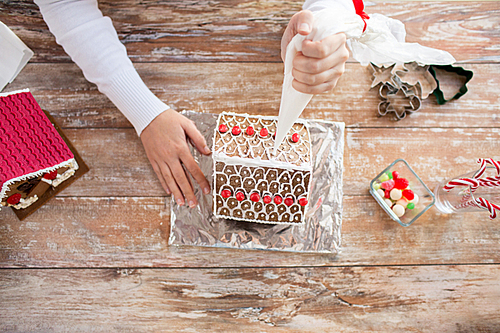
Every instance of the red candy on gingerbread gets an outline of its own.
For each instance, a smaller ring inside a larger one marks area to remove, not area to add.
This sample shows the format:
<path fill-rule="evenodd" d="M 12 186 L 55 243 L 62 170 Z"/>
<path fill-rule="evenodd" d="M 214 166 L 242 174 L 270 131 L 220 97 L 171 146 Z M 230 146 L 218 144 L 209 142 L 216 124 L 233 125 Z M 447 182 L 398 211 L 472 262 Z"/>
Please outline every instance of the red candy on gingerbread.
<path fill-rule="evenodd" d="M 21 198 L 21 194 L 17 193 L 16 193 L 7 198 L 7 203 L 11 205 L 15 205 L 19 203 Z"/>
<path fill-rule="evenodd" d="M 235 196 L 238 201 L 243 201 L 245 198 L 245 196 L 243 192 L 237 192 Z"/>
<path fill-rule="evenodd" d="M 287 197 L 286 199 L 285 197 L 284 203 L 285 201 L 285 205 L 289 206 L 293 205 L 294 201 L 295 200 L 291 197 Z"/>
<path fill-rule="evenodd" d="M 263 202 L 267 204 L 271 203 L 272 201 L 272 197 L 268 195 L 265 195 L 263 198 Z"/>
<path fill-rule="evenodd" d="M 258 202 L 260 199 L 260 195 L 257 193 L 255 192 L 250 195 L 250 200 L 254 202 Z"/>
<path fill-rule="evenodd" d="M 219 125 L 219 132 L 222 133 L 226 133 L 228 131 L 228 127 L 224 124 L 220 124 L 222 125 Z"/>
<path fill-rule="evenodd" d="M 58 173 L 57 170 L 54 170 L 54 171 L 44 174 L 43 178 L 49 180 L 54 180 L 57 176 Z"/>
<path fill-rule="evenodd" d="M 299 200 L 299 204 L 302 206 L 306 206 L 308 204 L 308 200 L 305 198 L 300 198 Z"/>
<path fill-rule="evenodd" d="M 241 132 L 241 128 L 238 126 L 234 126 L 232 130 L 232 134 L 235 135 L 239 135 Z"/>

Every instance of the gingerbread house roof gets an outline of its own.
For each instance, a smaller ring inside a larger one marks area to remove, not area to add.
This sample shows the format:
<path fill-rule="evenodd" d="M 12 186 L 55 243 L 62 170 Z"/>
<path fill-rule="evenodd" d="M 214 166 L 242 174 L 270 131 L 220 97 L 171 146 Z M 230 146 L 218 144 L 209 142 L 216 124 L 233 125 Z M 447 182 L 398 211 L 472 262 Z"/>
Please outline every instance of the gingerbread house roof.
<path fill-rule="evenodd" d="M 9 185 L 16 181 L 42 175 L 66 165 L 73 160 L 74 156 L 55 128 L 44 113 L 32 95 L 28 90 L 14 92 L 0 95 L 0 199 L 5 195 Z"/>
<path fill-rule="evenodd" d="M 224 113 L 220 114 L 218 120 L 214 138 L 214 158 L 226 160 L 230 159 L 241 159 L 246 160 L 245 164 L 252 162 L 266 166 L 266 165 L 291 169 L 302 169 L 311 170 L 311 165 L 310 134 L 305 122 L 300 120 L 295 123 L 287 134 L 287 139 L 284 140 L 275 152 L 274 149 L 274 136 L 277 126 L 277 117 L 267 116 L 255 116 L 246 114 Z"/>

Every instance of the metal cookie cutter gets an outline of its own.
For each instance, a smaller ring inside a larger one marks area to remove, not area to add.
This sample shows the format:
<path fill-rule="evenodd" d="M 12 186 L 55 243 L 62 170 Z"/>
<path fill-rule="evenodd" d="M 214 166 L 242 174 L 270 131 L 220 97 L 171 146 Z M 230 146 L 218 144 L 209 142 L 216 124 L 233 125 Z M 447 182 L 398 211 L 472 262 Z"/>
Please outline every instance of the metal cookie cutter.
<path fill-rule="evenodd" d="M 421 106 L 421 101 L 415 92 L 413 88 L 401 83 L 400 89 L 388 84 L 384 84 L 379 88 L 379 93 L 383 100 L 378 104 L 378 112 L 379 116 L 383 116 L 393 112 L 398 120 L 404 119 L 407 113 L 412 113 L 418 111 Z"/>

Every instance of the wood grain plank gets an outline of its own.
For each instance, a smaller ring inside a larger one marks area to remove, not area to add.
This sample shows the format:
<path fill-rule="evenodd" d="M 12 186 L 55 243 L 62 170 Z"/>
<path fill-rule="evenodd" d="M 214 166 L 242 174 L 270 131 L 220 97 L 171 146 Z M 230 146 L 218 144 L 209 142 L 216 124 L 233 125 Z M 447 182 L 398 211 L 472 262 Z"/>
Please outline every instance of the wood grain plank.
<path fill-rule="evenodd" d="M 368 13 L 379 12 L 405 22 L 408 41 L 450 51 L 466 68 L 475 71 L 466 97 L 439 107 L 433 97 L 425 101 L 423 110 L 400 122 L 376 117 L 377 91 L 367 89 L 371 82 L 368 70 L 350 61 L 335 93 L 316 96 L 304 112 L 304 118 L 346 121 L 343 234 L 342 252 L 336 256 L 192 247 L 168 247 L 171 197 L 165 197 L 131 125 L 93 85 L 88 83 L 51 35 L 32 0 L 0 1 L 0 20 L 10 26 L 37 54 L 6 91 L 30 87 L 42 107 L 54 115 L 92 170 L 22 223 L 9 208 L 0 211 L 0 332 L 52 331 L 133 332 L 169 331 L 280 332 L 326 331 L 453 332 L 500 332 L 500 225 L 489 220 L 487 213 L 444 215 L 432 209 L 407 229 L 392 221 L 368 194 L 368 181 L 397 157 L 404 157 L 431 188 L 444 178 L 472 170 L 478 157 L 500 158 L 500 100 L 499 93 L 500 2 L 415 2 L 366 3 Z M 202 2 L 134 0 L 100 0 L 102 12 L 111 17 L 141 76 L 157 95 L 177 110 L 188 109 L 203 112 L 235 111 L 256 114 L 278 114 L 283 69 L 279 55 L 279 41 L 290 16 L 300 8 L 302 2 L 233 0 Z"/>
<path fill-rule="evenodd" d="M 377 89 L 370 89 L 372 78 L 371 72 L 358 64 L 349 64 L 334 93 L 315 95 L 301 116 L 310 119 L 321 119 L 345 122 L 347 127 L 500 127 L 500 95 L 497 90 L 500 85 L 500 66 L 495 64 L 468 64 L 463 66 L 475 73 L 468 85 L 469 92 L 460 99 L 439 106 L 434 96 L 425 99 L 421 110 L 399 122 L 388 116 L 379 118 L 377 112 L 378 105 L 381 101 Z M 243 112 L 253 114 L 278 115 L 284 67 L 280 64 L 224 63 L 208 64 L 137 64 L 138 71 L 154 93 L 176 110 L 191 110 L 201 112 L 219 113 L 224 111 Z M 131 127 L 131 125 L 106 97 L 98 92 L 95 86 L 87 82 L 78 68 L 71 64 L 31 64 L 26 67 L 14 82 L 7 87 L 6 92 L 29 87 L 42 108 L 50 112 L 62 127 Z M 440 82 L 444 86 L 454 86 L 455 80 Z"/>
<path fill-rule="evenodd" d="M 333 268 L 289 268 L 181 270 L 164 269 L 28 270 L 19 275 L 19 270 L 0 270 L 1 297 L 0 330 L 12 332 L 40 331 L 145 332 L 159 331 L 218 332 L 322 332 L 331 331 L 354 332 L 497 332 L 500 328 L 500 288 L 500 267 L 496 265 L 481 266 L 367 267 Z"/>
<path fill-rule="evenodd" d="M 430 128 L 394 128 L 390 129 L 370 128 L 354 129 L 346 129 L 344 160 L 344 193 L 348 195 L 366 195 L 368 191 L 368 184 L 381 170 L 398 158 L 404 158 L 431 190 L 442 180 L 477 169 L 477 158 L 482 157 L 500 158 L 500 128 L 460 128 L 452 129 Z M 148 161 L 139 139 L 133 129 L 66 129 L 65 133 L 91 170 L 68 188 L 61 192 L 61 196 L 161 196 L 165 195 Z"/>
<path fill-rule="evenodd" d="M 478 169 L 477 159 L 486 156 L 496 159 L 500 159 L 500 129 L 479 129 L 459 128 L 453 129 L 431 128 L 427 129 L 417 128 L 406 129 L 408 128 L 376 129 L 347 129 L 346 134 L 346 142 L 344 158 L 344 193 L 354 195 L 368 193 L 367 184 L 388 165 L 398 158 L 404 158 L 430 189 L 434 189 L 437 184 L 445 179 Z"/>
<path fill-rule="evenodd" d="M 127 47 L 131 60 L 138 62 L 188 62 L 237 61 L 280 62 L 280 41 L 282 33 L 292 15 L 301 8 L 302 2 L 232 0 L 228 1 L 194 1 L 187 4 L 182 1 L 146 1 L 132 0 L 122 1 L 100 0 L 99 4 L 103 14 L 111 17 L 122 41 Z M 366 13 L 380 13 L 401 21 L 406 25 L 408 42 L 417 42 L 423 45 L 448 51 L 461 61 L 476 61 L 499 62 L 498 51 L 500 37 L 497 32 L 500 24 L 500 4 L 494 1 L 476 2 L 457 2 L 439 1 L 433 2 L 402 1 L 398 2 L 366 2 Z M 12 28 L 35 52 L 34 62 L 69 62 L 69 58 L 57 44 L 43 21 L 36 5 L 27 0 L 15 0 L 0 3 L 0 20 Z"/>
<path fill-rule="evenodd" d="M 9 209 L 0 210 L 0 267 L 41 267 L 45 268 L 104 267 L 260 267 L 348 266 L 359 265 L 445 265 L 461 263 L 500 264 L 500 225 L 489 220 L 487 212 L 445 215 L 432 208 L 410 227 L 404 228 L 389 218 L 371 196 L 345 196 L 342 232 L 342 251 L 336 256 L 321 254 L 306 254 L 282 252 L 226 249 L 185 246 L 168 246 L 170 211 L 170 200 L 162 198 L 129 197 L 125 198 L 109 197 L 104 198 L 86 197 L 57 197 L 24 221 L 19 221 Z"/>

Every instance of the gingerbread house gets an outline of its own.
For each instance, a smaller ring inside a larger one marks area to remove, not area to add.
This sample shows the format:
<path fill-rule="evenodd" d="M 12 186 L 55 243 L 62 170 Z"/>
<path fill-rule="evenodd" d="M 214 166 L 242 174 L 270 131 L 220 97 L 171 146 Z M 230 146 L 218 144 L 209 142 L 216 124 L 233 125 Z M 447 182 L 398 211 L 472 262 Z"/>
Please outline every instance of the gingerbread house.
<path fill-rule="evenodd" d="M 214 161 L 213 211 L 216 217 L 253 222 L 270 223 L 303 223 L 305 218 L 312 172 L 310 134 L 306 122 L 301 120 L 295 123 L 278 149 L 274 152 L 274 135 L 277 125 L 277 117 L 261 116 L 253 116 L 245 114 L 223 113 L 218 117 L 217 125 L 214 131 L 213 157 Z"/>
<path fill-rule="evenodd" d="M 31 205 L 51 187 L 56 187 L 76 173 L 78 165 L 73 154 L 52 124 L 28 90 L 14 92 L 0 95 L 0 206 L 10 206 L 16 209 L 24 209 Z"/>

